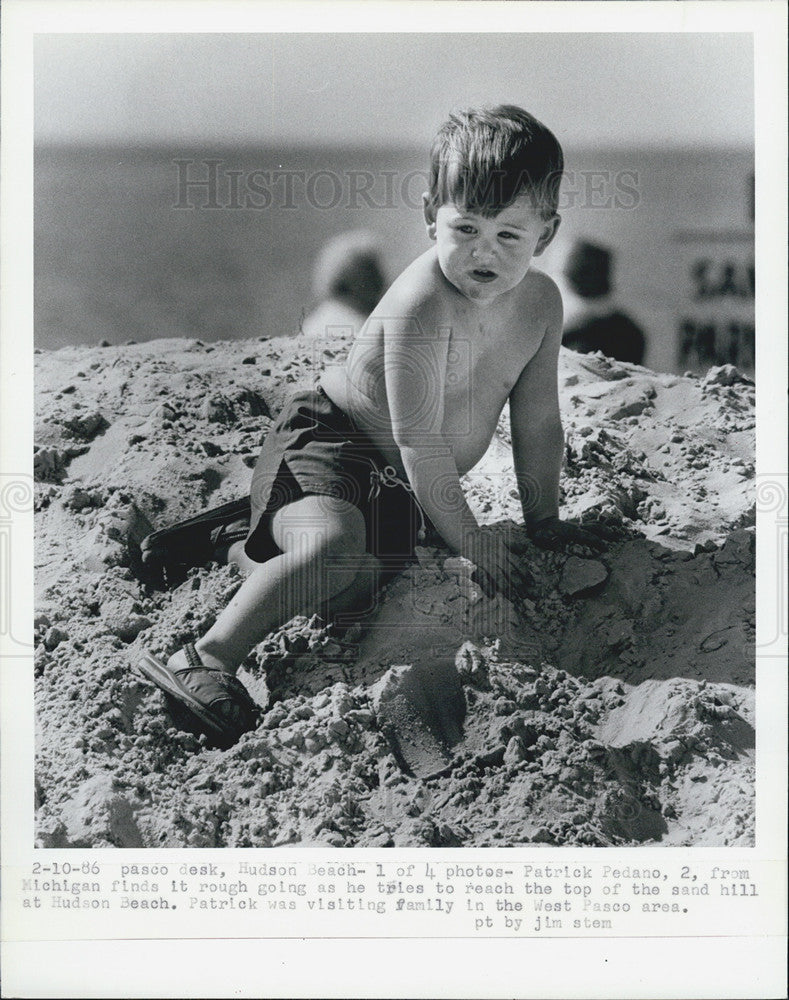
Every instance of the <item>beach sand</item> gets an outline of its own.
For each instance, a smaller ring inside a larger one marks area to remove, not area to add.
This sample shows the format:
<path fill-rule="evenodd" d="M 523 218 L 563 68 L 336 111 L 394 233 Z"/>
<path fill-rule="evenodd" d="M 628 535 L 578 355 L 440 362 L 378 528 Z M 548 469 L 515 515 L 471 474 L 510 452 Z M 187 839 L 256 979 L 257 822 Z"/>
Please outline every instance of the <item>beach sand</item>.
<path fill-rule="evenodd" d="M 227 752 L 209 749 L 204 739 L 174 727 L 160 693 L 137 678 L 130 667 L 142 647 L 164 657 L 205 631 L 242 581 L 234 567 L 199 567 L 174 591 L 149 591 L 139 579 L 139 543 L 148 531 L 245 494 L 262 437 L 290 390 L 343 357 L 349 345 L 338 335 L 330 350 L 303 337 L 205 343 L 180 339 L 107 347 L 69 347 L 36 356 L 36 835 L 44 847 L 453 846 L 662 844 L 751 845 L 754 837 L 754 386 L 729 367 L 687 378 L 562 351 L 559 386 L 567 441 L 562 500 L 563 517 L 603 513 L 624 530 L 606 553 L 541 551 L 522 540 L 540 590 L 519 615 L 503 598 L 476 600 L 463 564 L 441 549 L 420 550 L 419 562 L 389 585 L 377 611 L 362 628 L 327 626 L 319 619 L 296 619 L 259 645 L 239 674 L 265 712 L 262 725 Z M 437 661 L 458 667 L 466 708 L 463 736 L 445 773 L 421 780 L 402 771 L 385 736 L 383 692 L 416 665 Z M 480 521 L 506 529 L 521 520 L 504 417 L 484 459 L 465 479 L 467 496 Z"/>

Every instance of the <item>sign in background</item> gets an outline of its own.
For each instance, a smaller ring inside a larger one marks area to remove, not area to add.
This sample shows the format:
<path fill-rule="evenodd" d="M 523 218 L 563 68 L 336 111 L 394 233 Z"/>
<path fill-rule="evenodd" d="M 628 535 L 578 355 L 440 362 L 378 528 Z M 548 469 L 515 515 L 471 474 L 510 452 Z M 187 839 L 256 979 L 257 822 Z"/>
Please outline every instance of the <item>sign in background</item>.
<path fill-rule="evenodd" d="M 753 374 L 755 359 L 755 335 L 754 316 L 755 282 L 753 218 L 753 200 L 750 196 L 750 222 L 741 228 L 678 231 L 674 237 L 674 248 L 682 272 L 676 324 L 675 362 L 678 370 L 704 371 L 712 365 L 733 364 L 749 374 Z"/>

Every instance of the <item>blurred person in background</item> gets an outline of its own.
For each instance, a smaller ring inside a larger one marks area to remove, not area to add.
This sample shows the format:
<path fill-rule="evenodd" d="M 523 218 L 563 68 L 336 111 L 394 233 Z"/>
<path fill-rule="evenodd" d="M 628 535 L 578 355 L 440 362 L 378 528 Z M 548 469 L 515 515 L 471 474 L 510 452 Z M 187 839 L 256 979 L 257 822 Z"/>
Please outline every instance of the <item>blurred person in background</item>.
<path fill-rule="evenodd" d="M 585 240 L 578 240 L 570 251 L 563 268 L 566 315 L 562 345 L 580 353 L 591 353 L 597 351 L 621 361 L 642 364 L 645 352 L 645 338 L 642 330 L 628 315 L 616 308 L 612 294 L 611 274 L 613 255 L 608 249 Z"/>
<path fill-rule="evenodd" d="M 313 290 L 316 306 L 303 321 L 301 329 L 307 336 L 326 336 L 330 327 L 351 327 L 357 333 L 384 293 L 386 284 L 379 246 L 373 234 L 363 230 L 354 230 L 338 235 L 326 243 L 319 254 L 313 273 Z"/>

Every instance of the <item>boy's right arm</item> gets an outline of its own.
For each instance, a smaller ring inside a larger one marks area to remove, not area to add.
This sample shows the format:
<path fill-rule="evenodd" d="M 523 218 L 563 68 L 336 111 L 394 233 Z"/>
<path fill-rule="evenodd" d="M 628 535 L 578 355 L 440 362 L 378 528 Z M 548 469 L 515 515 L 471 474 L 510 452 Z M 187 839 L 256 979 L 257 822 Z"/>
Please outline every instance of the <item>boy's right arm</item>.
<path fill-rule="evenodd" d="M 417 317 L 384 320 L 385 380 L 393 437 L 399 449 L 404 468 L 419 503 L 447 544 L 455 551 L 470 559 L 489 579 L 479 581 L 490 594 L 494 587 L 506 592 L 512 580 L 522 585 L 528 585 L 517 559 L 500 537 L 480 528 L 465 499 L 451 446 L 442 433 L 444 414 L 444 391 L 450 331 L 437 326 L 436 318 L 424 315 Z"/>
<path fill-rule="evenodd" d="M 464 534 L 477 528 L 476 520 L 465 502 L 452 450 L 442 433 L 444 414 L 444 388 L 449 340 L 449 330 L 439 329 L 424 315 L 401 319 L 393 318 L 384 320 L 384 358 L 387 399 L 392 426 L 392 434 L 416 498 L 446 542 L 456 551 L 462 551 Z"/>

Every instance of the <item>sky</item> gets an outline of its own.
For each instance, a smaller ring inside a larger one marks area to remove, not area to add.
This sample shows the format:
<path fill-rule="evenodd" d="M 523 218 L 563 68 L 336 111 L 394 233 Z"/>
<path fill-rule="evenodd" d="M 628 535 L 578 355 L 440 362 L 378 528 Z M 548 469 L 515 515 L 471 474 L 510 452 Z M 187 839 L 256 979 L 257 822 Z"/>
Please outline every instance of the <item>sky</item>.
<path fill-rule="evenodd" d="M 562 142 L 577 145 L 751 145 L 753 140 L 753 61 L 750 35 L 739 33 L 601 33 L 569 34 L 510 33 L 502 34 L 350 34 L 184 34 L 38 34 L 35 45 L 35 122 L 37 142 L 178 143 L 209 140 L 218 143 L 325 143 L 352 145 L 425 144 L 451 109 L 481 104 L 519 103 L 548 124 Z"/>

